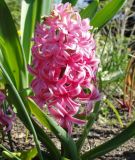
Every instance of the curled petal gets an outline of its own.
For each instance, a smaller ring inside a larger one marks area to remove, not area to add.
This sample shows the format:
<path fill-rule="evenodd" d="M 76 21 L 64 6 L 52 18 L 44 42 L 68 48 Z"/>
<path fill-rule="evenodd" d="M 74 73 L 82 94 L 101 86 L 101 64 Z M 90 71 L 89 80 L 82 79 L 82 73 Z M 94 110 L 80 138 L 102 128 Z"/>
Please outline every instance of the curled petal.
<path fill-rule="evenodd" d="M 0 108 L 0 124 L 4 127 L 6 127 L 4 131 L 7 132 L 11 130 L 12 126 L 12 122 L 13 122 L 15 118 L 15 114 L 11 109 L 10 107 L 7 111 L 8 113 L 9 114 L 5 113 L 4 112 L 2 108 Z"/>

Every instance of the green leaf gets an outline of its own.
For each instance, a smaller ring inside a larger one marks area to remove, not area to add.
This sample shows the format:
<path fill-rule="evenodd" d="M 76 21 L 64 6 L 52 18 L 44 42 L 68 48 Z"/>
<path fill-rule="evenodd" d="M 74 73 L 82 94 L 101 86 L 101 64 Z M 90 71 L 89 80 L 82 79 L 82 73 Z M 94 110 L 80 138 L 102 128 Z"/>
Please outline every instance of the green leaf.
<path fill-rule="evenodd" d="M 89 18 L 92 19 L 96 12 L 98 8 L 99 0 L 93 0 L 86 8 L 81 10 L 80 14 L 83 19 L 85 18 Z"/>
<path fill-rule="evenodd" d="M 88 120 L 87 124 L 86 124 L 84 129 L 80 137 L 76 143 L 78 152 L 79 153 L 87 136 L 89 133 L 91 128 L 94 123 L 96 118 L 97 118 L 100 107 L 100 102 L 97 102 L 94 109 L 93 113 L 91 113 L 88 119 Z"/>
<path fill-rule="evenodd" d="M 100 145 L 93 149 L 89 151 L 82 155 L 82 160 L 93 160 L 101 156 L 102 156 L 111 151 L 114 149 L 115 149 L 121 145 L 134 136 L 135 136 L 135 120 L 133 123 L 128 126 L 130 127 L 128 127 L 123 131 L 115 137 L 110 140 L 106 142 L 101 145 Z"/>
<path fill-rule="evenodd" d="M 16 30 L 15 25 L 12 18 L 9 10 L 4 0 L 0 0 L 0 51 L 0 63 L 3 64 L 3 65 L 10 76 L 13 82 L 17 89 L 22 89 L 23 87 L 27 87 L 27 80 L 26 63 L 25 58 L 21 47 L 18 35 Z"/>
<path fill-rule="evenodd" d="M 14 85 L 11 79 L 10 78 L 10 77 L 3 66 L 0 63 L 1 72 L 2 70 L 3 75 L 7 81 L 9 85 L 8 88 L 11 100 L 12 99 L 13 99 L 13 103 L 15 106 L 17 110 L 17 113 L 19 117 L 26 127 L 28 127 L 32 134 L 33 134 L 34 140 L 36 144 L 36 145 L 39 155 L 40 160 L 43 160 L 40 148 L 39 142 L 37 136 L 37 135 L 34 128 L 29 115 L 25 107 L 25 105 L 17 90 Z"/>
<path fill-rule="evenodd" d="M 78 0 L 62 0 L 62 3 L 64 3 L 68 2 L 72 4 L 74 6 L 76 4 Z"/>
<path fill-rule="evenodd" d="M 11 152 L 7 151 L 9 152 L 5 151 L 3 151 L 2 153 L 2 157 L 7 159 L 10 160 L 22 160 L 16 156 Z"/>
<path fill-rule="evenodd" d="M 68 157 L 74 160 L 79 160 L 79 158 L 77 154 L 77 150 L 74 142 L 72 139 L 65 130 L 61 127 L 50 117 L 45 113 L 35 104 L 33 100 L 29 99 L 29 106 L 33 115 L 35 116 L 40 123 L 55 134 L 57 138 L 59 138 L 65 151 L 66 151 L 66 155 L 70 156 Z"/>
<path fill-rule="evenodd" d="M 19 154 L 21 155 L 18 157 L 22 159 L 20 160 L 31 160 L 36 157 L 37 153 L 37 149 L 35 148 L 31 148 L 33 149 L 30 149 L 26 151 L 19 152 L 13 153 L 17 156 Z"/>
<path fill-rule="evenodd" d="M 42 9 L 41 11 L 42 5 L 42 0 L 22 0 L 21 11 L 21 39 L 25 55 L 27 64 L 30 64 L 31 60 L 31 53 L 30 51 L 32 40 L 31 41 L 35 28 L 36 24 L 40 22 L 41 15 Z"/>
<path fill-rule="evenodd" d="M 113 18 L 113 17 L 120 9 L 126 1 L 127 0 L 112 0 L 106 4 L 103 9 L 99 10 L 93 18 L 91 22 L 91 24 L 94 28 L 98 28 L 99 31 L 107 22 Z"/>
<path fill-rule="evenodd" d="M 49 137 L 44 131 L 43 128 L 42 128 L 33 120 L 32 120 L 34 127 L 36 131 L 37 133 L 38 131 L 38 135 L 37 135 L 39 139 L 42 143 L 43 144 L 44 144 L 48 152 L 52 154 L 50 154 L 51 159 L 55 160 L 59 160 L 61 156 L 59 151 L 56 147 L 55 145 Z"/>
<path fill-rule="evenodd" d="M 118 70 L 118 71 L 111 72 L 107 71 L 105 71 L 101 72 L 101 77 L 102 83 L 106 83 L 104 84 L 114 82 L 119 80 L 119 79 L 124 77 L 125 75 L 123 71 Z"/>
<path fill-rule="evenodd" d="M 36 148 L 32 148 L 32 149 L 26 151 L 18 152 L 11 152 L 7 151 L 7 150 L 2 152 L 2 156 L 5 158 L 8 158 L 8 160 L 32 160 L 34 157 L 35 159 L 35 157 L 37 154 L 37 149 Z"/>
<path fill-rule="evenodd" d="M 11 152 L 5 148 L 2 144 L 0 144 L 0 148 L 3 149 L 2 153 L 2 157 L 7 159 L 8 157 L 8 160 L 22 160 L 19 158 Z"/>
<path fill-rule="evenodd" d="M 123 128 L 123 124 L 119 113 L 113 104 L 107 99 L 105 99 L 104 102 L 112 109 L 115 114 L 118 121 L 121 127 Z"/>

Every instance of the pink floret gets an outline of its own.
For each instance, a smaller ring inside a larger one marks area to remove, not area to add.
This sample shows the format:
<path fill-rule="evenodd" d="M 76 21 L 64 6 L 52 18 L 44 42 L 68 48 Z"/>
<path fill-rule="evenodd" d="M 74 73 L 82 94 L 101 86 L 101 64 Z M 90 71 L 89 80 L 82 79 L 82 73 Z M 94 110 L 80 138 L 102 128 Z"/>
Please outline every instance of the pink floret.
<path fill-rule="evenodd" d="M 6 97 L 0 90 L 0 124 L 4 129 L 5 127 L 4 131 L 6 132 L 10 131 L 12 127 L 12 123 L 15 118 L 15 114 L 9 106 L 8 110 L 5 112 L 4 112 L 2 105 L 6 98 Z"/>

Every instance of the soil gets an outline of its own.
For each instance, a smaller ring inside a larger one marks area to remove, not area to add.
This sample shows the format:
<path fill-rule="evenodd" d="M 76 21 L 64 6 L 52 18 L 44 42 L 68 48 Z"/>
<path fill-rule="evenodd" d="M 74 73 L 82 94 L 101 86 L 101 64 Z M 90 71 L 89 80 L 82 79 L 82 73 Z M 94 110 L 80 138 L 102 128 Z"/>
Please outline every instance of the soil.
<path fill-rule="evenodd" d="M 98 122 L 95 123 L 88 136 L 86 140 L 83 149 L 82 147 L 82 152 L 88 151 L 89 150 L 94 147 L 99 145 L 108 140 L 117 134 L 122 131 L 122 129 L 119 125 L 118 123 L 114 122 L 114 124 L 106 124 L 100 117 L 98 121 Z M 8 149 L 12 151 L 22 151 L 27 150 L 33 147 L 34 146 L 34 142 L 32 136 L 30 135 L 29 134 L 27 130 L 20 121 L 21 120 L 17 119 L 16 120 L 11 131 L 11 137 L 7 136 L 5 136 L 3 140 L 1 139 L 3 145 Z M 103 156 L 98 158 L 97 160 L 135 160 L 135 137 L 128 141 L 120 147 Z M 81 133 L 82 128 L 78 128 L 77 127 L 76 132 L 73 132 L 73 137 L 75 141 L 79 136 Z M 60 144 L 54 136 L 52 135 L 47 131 L 53 139 L 57 144 L 57 145 L 60 150 Z M 127 124 L 125 119 L 124 122 L 124 126 L 128 125 Z M 11 139 L 11 143 L 9 143 L 9 139 Z M 77 132 L 77 136 L 76 134 Z"/>

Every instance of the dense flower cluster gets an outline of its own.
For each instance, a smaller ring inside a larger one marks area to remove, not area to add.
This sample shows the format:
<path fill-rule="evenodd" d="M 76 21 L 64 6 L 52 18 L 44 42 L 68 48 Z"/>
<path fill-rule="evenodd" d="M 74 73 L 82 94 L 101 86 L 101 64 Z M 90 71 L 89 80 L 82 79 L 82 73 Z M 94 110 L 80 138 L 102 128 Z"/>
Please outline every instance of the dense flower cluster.
<path fill-rule="evenodd" d="M 15 113 L 12 111 L 10 107 L 9 107 L 7 111 L 9 113 L 5 113 L 3 109 L 2 105 L 4 102 L 6 98 L 6 97 L 0 90 L 0 125 L 4 128 L 6 129 L 3 131 L 7 132 L 11 130 L 12 126 L 12 121 L 13 121 L 15 117 Z"/>
<path fill-rule="evenodd" d="M 32 48 L 33 61 L 31 66 L 29 66 L 29 70 L 35 77 L 31 84 L 32 89 L 35 94 L 33 98 L 40 107 L 47 106 L 49 111 L 51 114 L 63 128 L 67 129 L 70 134 L 71 132 L 73 123 L 79 124 L 83 124 L 85 122 L 74 117 L 79 111 L 81 104 L 83 104 L 84 108 L 84 113 L 88 113 L 91 111 L 93 102 L 100 99 L 99 92 L 94 84 L 96 80 L 96 72 L 98 68 L 99 60 L 95 56 L 95 42 L 92 35 L 89 31 L 92 27 L 89 26 L 89 19 L 85 19 L 81 20 L 79 13 L 74 10 L 69 3 L 57 5 L 49 17 L 44 18 L 42 23 L 37 25 L 34 38 L 33 37 L 34 44 Z"/>

